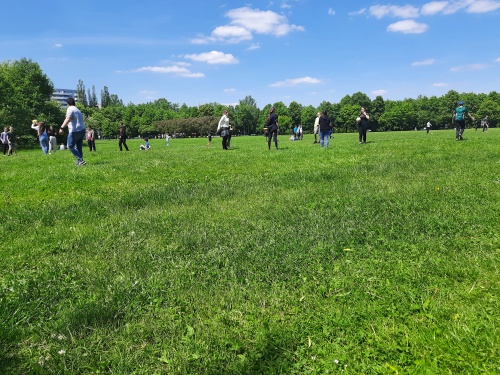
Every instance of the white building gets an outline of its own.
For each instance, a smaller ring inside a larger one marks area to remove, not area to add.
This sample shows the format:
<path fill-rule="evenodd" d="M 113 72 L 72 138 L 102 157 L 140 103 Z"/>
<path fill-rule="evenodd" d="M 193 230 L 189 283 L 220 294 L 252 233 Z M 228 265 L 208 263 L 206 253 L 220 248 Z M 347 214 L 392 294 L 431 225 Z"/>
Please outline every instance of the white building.
<path fill-rule="evenodd" d="M 71 97 L 75 98 L 75 102 L 77 102 L 77 90 L 67 89 L 59 89 L 55 88 L 50 100 L 54 100 L 60 103 L 62 108 L 67 108 L 67 105 L 66 100 Z"/>

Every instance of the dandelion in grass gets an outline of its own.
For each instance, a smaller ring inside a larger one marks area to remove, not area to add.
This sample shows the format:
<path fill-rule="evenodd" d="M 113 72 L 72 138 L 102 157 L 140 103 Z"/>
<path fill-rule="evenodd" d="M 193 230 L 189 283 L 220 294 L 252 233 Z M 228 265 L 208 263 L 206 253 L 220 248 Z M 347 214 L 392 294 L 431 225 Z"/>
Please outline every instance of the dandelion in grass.
<path fill-rule="evenodd" d="M 333 361 L 335 364 L 339 364 L 340 363 L 338 359 L 336 359 Z"/>
<path fill-rule="evenodd" d="M 58 337 L 59 340 L 61 340 L 65 339 L 65 336 L 63 334 L 59 334 Z"/>
<path fill-rule="evenodd" d="M 67 352 L 63 349 L 59 351 L 58 350 L 58 354 L 63 355 Z"/>

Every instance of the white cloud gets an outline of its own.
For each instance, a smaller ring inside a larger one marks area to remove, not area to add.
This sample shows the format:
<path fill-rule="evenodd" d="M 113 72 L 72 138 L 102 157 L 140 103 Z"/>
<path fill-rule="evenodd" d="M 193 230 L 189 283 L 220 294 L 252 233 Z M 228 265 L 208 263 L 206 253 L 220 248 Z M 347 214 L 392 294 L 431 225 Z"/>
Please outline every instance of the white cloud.
<path fill-rule="evenodd" d="M 421 60 L 423 61 L 418 61 L 411 63 L 411 66 L 420 66 L 433 65 L 435 63 L 435 59 L 433 58 L 429 58 L 431 59 Z"/>
<path fill-rule="evenodd" d="M 449 1 L 433 1 L 423 5 L 421 9 L 421 14 L 424 15 L 434 15 L 442 12 L 446 9 L 449 4 Z"/>
<path fill-rule="evenodd" d="M 286 17 L 272 11 L 261 11 L 258 9 L 252 9 L 248 7 L 243 7 L 241 8 L 233 9 L 227 12 L 226 16 L 231 19 L 230 23 L 231 25 L 240 26 L 250 31 L 262 34 L 269 34 L 279 36 L 283 36 L 295 30 L 304 31 L 304 27 L 291 24 L 289 24 Z"/>
<path fill-rule="evenodd" d="M 247 48 L 248 51 L 253 50 L 259 49 L 261 48 L 260 44 L 256 43 L 251 45 Z"/>
<path fill-rule="evenodd" d="M 223 90 L 225 92 L 234 92 L 237 90 L 233 88 L 228 88 Z"/>
<path fill-rule="evenodd" d="M 402 6 L 386 5 L 375 5 L 368 8 L 371 15 L 379 19 L 383 18 L 384 16 L 388 16 L 402 18 L 415 18 L 419 17 L 419 9 L 413 6 L 409 5 Z"/>
<path fill-rule="evenodd" d="M 209 64 L 232 64 L 240 62 L 231 54 L 226 54 L 222 52 L 218 51 L 213 51 L 204 53 L 196 54 L 189 54 L 182 56 L 191 60 L 201 62 L 205 62 Z"/>
<path fill-rule="evenodd" d="M 238 26 L 220 26 L 215 28 L 212 33 L 212 37 L 218 40 L 223 40 L 229 43 L 238 43 L 245 40 L 252 40 L 252 35 L 246 28 Z"/>
<path fill-rule="evenodd" d="M 452 72 L 469 71 L 475 71 L 487 69 L 489 66 L 490 65 L 477 63 L 478 64 L 472 64 L 460 66 L 458 66 L 450 68 L 451 73 Z"/>
<path fill-rule="evenodd" d="M 321 83 L 321 80 L 307 76 L 302 78 L 288 79 L 274 83 L 269 86 L 274 87 L 286 87 L 295 86 L 301 84 L 317 84 Z"/>
<path fill-rule="evenodd" d="M 495 58 L 495 62 L 496 62 L 500 63 L 500 57 L 496 59 Z"/>
<path fill-rule="evenodd" d="M 449 85 L 446 83 L 435 83 L 431 86 L 436 87 L 446 87 Z"/>
<path fill-rule="evenodd" d="M 142 67 L 131 71 L 134 72 L 147 72 L 165 74 L 171 74 L 191 78 L 197 78 L 204 77 L 204 73 L 193 73 L 184 67 L 174 65 L 170 66 L 150 66 Z"/>
<path fill-rule="evenodd" d="M 402 20 L 404 21 L 399 21 L 389 25 L 387 28 L 387 31 L 396 32 L 400 32 L 406 34 L 418 34 L 426 32 L 428 29 L 428 25 L 423 23 L 418 23 L 413 20 Z"/>
<path fill-rule="evenodd" d="M 493 11 L 500 9 L 500 2 L 498 1 L 486 0 L 481 0 L 477 1 L 474 1 L 469 7 L 468 5 L 467 12 L 470 13 L 485 13 Z"/>
<path fill-rule="evenodd" d="M 63 47 L 63 44 L 59 43 L 57 43 L 52 47 L 59 48 Z"/>
<path fill-rule="evenodd" d="M 335 15 L 336 13 L 334 9 L 330 8 L 328 10 L 328 15 Z"/>
<path fill-rule="evenodd" d="M 348 15 L 351 16 L 355 16 L 362 15 L 366 13 L 366 8 L 363 8 L 359 10 L 354 12 L 349 12 Z"/>
<path fill-rule="evenodd" d="M 382 96 L 386 94 L 387 94 L 387 90 L 382 89 L 378 90 L 372 91 L 372 94 L 376 96 Z"/>

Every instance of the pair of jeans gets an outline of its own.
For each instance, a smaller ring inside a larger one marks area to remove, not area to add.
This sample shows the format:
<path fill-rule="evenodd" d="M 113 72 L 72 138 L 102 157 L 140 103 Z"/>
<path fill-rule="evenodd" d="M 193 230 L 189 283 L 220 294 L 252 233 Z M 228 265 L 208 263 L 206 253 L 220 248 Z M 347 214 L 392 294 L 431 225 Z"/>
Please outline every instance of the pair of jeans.
<path fill-rule="evenodd" d="M 85 136 L 85 130 L 81 131 L 73 132 L 69 132 L 67 140 L 68 149 L 70 150 L 77 160 L 77 162 L 83 160 L 83 155 L 82 146 L 83 140 Z"/>
<path fill-rule="evenodd" d="M 39 136 L 39 141 L 42 148 L 43 153 L 46 154 L 49 152 L 49 142 L 48 135 L 45 133 L 44 133 Z"/>
<path fill-rule="evenodd" d="M 329 145 L 329 141 L 330 129 L 326 130 L 323 130 L 325 131 L 320 130 L 320 146 L 323 147 L 323 146 L 328 147 Z"/>

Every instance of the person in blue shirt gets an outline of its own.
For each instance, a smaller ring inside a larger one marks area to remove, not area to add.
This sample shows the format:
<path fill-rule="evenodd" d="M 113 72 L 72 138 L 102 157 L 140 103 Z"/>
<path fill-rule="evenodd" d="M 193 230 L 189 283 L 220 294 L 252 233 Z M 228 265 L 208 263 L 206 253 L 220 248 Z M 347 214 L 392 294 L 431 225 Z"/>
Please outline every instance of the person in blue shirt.
<path fill-rule="evenodd" d="M 144 145 L 140 145 L 140 150 L 148 150 L 152 147 L 151 146 L 149 142 L 149 138 L 144 138 L 145 143 Z"/>

